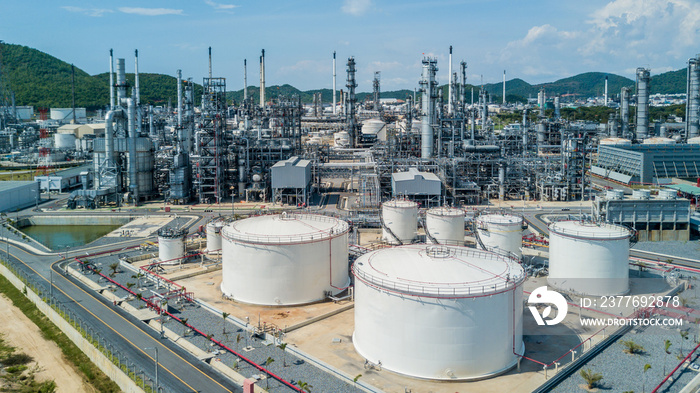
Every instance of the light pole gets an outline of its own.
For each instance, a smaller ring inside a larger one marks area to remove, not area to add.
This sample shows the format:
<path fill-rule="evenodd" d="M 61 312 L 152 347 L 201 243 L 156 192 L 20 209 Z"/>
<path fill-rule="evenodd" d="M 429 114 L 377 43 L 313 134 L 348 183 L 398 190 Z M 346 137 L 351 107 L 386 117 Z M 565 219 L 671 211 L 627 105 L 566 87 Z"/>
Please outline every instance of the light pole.
<path fill-rule="evenodd" d="M 159 386 L 158 367 L 158 348 L 156 347 L 148 347 L 144 349 L 154 349 L 155 351 L 155 392 L 158 393 L 159 391 Z"/>

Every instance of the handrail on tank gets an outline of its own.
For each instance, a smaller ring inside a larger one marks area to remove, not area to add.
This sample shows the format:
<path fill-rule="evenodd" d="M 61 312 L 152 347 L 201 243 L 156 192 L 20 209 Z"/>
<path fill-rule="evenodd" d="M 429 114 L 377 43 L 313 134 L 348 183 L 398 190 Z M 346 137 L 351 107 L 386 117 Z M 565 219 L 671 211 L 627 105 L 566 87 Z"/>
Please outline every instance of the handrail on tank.
<path fill-rule="evenodd" d="M 605 223 L 598 223 L 590 221 L 580 222 L 585 224 L 589 224 L 590 227 L 602 228 L 603 227 L 615 227 L 619 229 L 619 233 L 607 233 L 605 234 L 593 231 L 587 231 L 560 227 L 556 227 L 555 225 L 562 222 L 575 222 L 572 220 L 562 220 L 550 224 L 548 227 L 551 232 L 561 235 L 568 235 L 580 237 L 587 237 L 593 239 L 625 239 L 633 235 L 629 228 L 620 225 L 616 225 Z M 577 222 L 581 221 L 574 221 Z"/>

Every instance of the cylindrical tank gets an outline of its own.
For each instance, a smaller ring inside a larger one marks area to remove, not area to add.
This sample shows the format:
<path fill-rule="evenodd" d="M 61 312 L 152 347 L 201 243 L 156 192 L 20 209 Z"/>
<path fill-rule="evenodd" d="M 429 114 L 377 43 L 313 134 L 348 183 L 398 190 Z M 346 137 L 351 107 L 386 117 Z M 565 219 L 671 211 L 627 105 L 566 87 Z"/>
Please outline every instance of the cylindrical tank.
<path fill-rule="evenodd" d="M 344 290 L 349 284 L 348 259 L 348 239 L 349 225 L 344 221 L 333 217 L 311 214 L 284 214 L 258 216 L 232 222 L 221 229 L 222 245 L 222 279 L 221 289 L 224 294 L 238 301 L 262 305 L 291 305 L 309 303 L 325 299 L 328 294 L 336 294 Z"/>
<path fill-rule="evenodd" d="M 549 225 L 550 237 L 549 258 L 549 272 L 548 283 L 558 289 L 573 293 L 596 296 L 620 295 L 629 292 L 629 239 L 631 235 L 630 231 L 623 226 L 612 224 L 577 221 L 559 221 Z"/>
<path fill-rule="evenodd" d="M 672 189 L 660 189 L 658 195 L 658 199 L 676 199 L 677 195 L 677 191 Z"/>
<path fill-rule="evenodd" d="M 637 139 L 643 140 L 647 138 L 649 127 L 649 119 L 648 115 L 649 105 L 649 95 L 650 69 L 638 68 L 636 72 L 637 77 L 636 82 L 637 98 L 636 129 Z"/>
<path fill-rule="evenodd" d="M 650 190 L 646 189 L 636 189 L 638 190 L 633 190 L 632 197 L 633 199 L 640 200 L 646 200 L 650 199 Z"/>
<path fill-rule="evenodd" d="M 426 214 L 426 227 L 428 234 L 426 241 L 430 243 L 438 242 L 438 244 L 464 246 L 464 218 L 465 214 L 462 209 L 443 207 L 429 209 Z"/>
<path fill-rule="evenodd" d="M 624 191 L 622 190 L 612 189 L 606 191 L 605 198 L 608 200 L 622 200 L 624 197 Z"/>
<path fill-rule="evenodd" d="M 408 245 L 377 250 L 363 255 L 353 264 L 352 270 L 355 277 L 355 326 L 353 342 L 358 353 L 372 363 L 381 363 L 383 368 L 414 377 L 441 380 L 464 380 L 485 378 L 505 372 L 517 363 L 519 354 L 523 354 L 522 327 L 524 271 L 515 259 L 489 252 L 462 247 L 431 245 Z"/>
<path fill-rule="evenodd" d="M 166 264 L 178 264 L 182 262 L 182 259 L 185 255 L 185 244 L 184 240 L 188 232 L 186 229 L 174 228 L 161 228 L 158 232 L 159 256 L 160 261 Z"/>
<path fill-rule="evenodd" d="M 76 138 L 74 134 L 70 133 L 55 133 L 54 136 L 54 147 L 58 149 L 75 149 L 75 142 Z"/>
<path fill-rule="evenodd" d="M 221 219 L 217 219 L 209 222 L 206 226 L 206 240 L 207 244 L 206 251 L 210 253 L 217 252 L 221 252 L 222 244 L 221 235 L 220 231 L 225 225 L 225 221 Z"/>
<path fill-rule="evenodd" d="M 410 243 L 416 238 L 417 228 L 418 206 L 416 202 L 405 200 L 392 200 L 383 203 L 382 208 L 383 230 L 382 239 L 386 242 L 393 244 L 398 244 L 396 237 L 403 243 Z"/>
<path fill-rule="evenodd" d="M 674 139 L 662 137 L 654 137 L 650 138 L 644 139 L 643 144 L 675 144 L 676 142 Z"/>
<path fill-rule="evenodd" d="M 376 135 L 380 130 L 386 126 L 386 123 L 380 120 L 376 119 L 368 119 L 363 122 L 361 130 L 362 134 Z"/>
<path fill-rule="evenodd" d="M 522 253 L 521 249 L 522 245 L 523 217 L 511 214 L 485 213 L 477 216 L 476 223 L 478 235 L 487 250 L 509 252 L 515 255 L 518 259 L 522 257 Z"/>

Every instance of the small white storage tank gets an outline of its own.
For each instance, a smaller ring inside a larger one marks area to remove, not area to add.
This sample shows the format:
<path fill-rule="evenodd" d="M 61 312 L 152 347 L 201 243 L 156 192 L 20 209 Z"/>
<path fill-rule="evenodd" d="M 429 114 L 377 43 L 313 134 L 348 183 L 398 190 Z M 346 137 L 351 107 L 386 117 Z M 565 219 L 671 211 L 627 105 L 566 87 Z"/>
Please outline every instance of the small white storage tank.
<path fill-rule="evenodd" d="M 676 199 L 677 197 L 677 191 L 672 189 L 661 189 L 658 194 L 658 198 L 661 199 Z"/>
<path fill-rule="evenodd" d="M 353 342 L 358 353 L 372 363 L 381 363 L 383 368 L 414 377 L 438 380 L 465 380 L 485 378 L 505 372 L 517 364 L 518 357 L 514 352 L 522 355 L 524 351 L 522 336 L 523 295 L 522 285 L 526 275 L 515 259 L 485 251 L 462 247 L 431 245 L 408 245 L 377 250 L 363 255 L 353 264 L 352 270 L 355 277 L 355 326 Z"/>
<path fill-rule="evenodd" d="M 611 189 L 613 190 L 607 190 L 605 196 L 606 200 L 622 200 L 624 197 L 624 192 L 625 191 L 621 190 Z"/>
<path fill-rule="evenodd" d="M 221 289 L 224 294 L 240 302 L 263 305 L 292 305 L 309 303 L 325 299 L 328 293 L 335 294 L 343 291 L 349 284 L 348 257 L 348 237 L 349 225 L 344 221 L 333 217 L 311 214 L 284 214 L 258 216 L 232 222 L 221 229 L 222 243 L 222 279 Z"/>
<path fill-rule="evenodd" d="M 361 130 L 363 134 L 375 135 L 379 133 L 386 125 L 383 121 L 376 119 L 368 119 L 363 122 Z"/>
<path fill-rule="evenodd" d="M 75 149 L 75 144 L 76 138 L 74 134 L 70 133 L 55 133 L 54 136 L 54 147 L 58 149 L 68 149 L 72 150 Z"/>
<path fill-rule="evenodd" d="M 549 225 L 550 236 L 549 253 L 549 272 L 548 283 L 558 289 L 573 293 L 596 296 L 605 296 L 626 294 L 629 290 L 629 239 L 631 235 L 630 230 L 622 226 L 613 224 L 576 221 L 559 221 Z"/>
<path fill-rule="evenodd" d="M 648 138 L 643 140 L 643 144 L 674 144 L 677 142 L 673 139 L 664 137 L 651 137 L 653 138 Z"/>
<path fill-rule="evenodd" d="M 159 256 L 160 261 L 167 265 L 170 264 L 180 264 L 185 255 L 185 238 L 187 234 L 187 230 L 178 228 L 161 228 L 158 232 Z"/>
<path fill-rule="evenodd" d="M 383 228 L 382 240 L 392 244 L 398 244 L 397 239 L 388 232 L 387 227 L 403 244 L 410 243 L 416 238 L 417 230 L 418 206 L 416 202 L 405 200 L 390 200 L 382 204 L 382 217 L 384 225 Z"/>
<path fill-rule="evenodd" d="M 428 210 L 426 214 L 426 229 L 429 235 L 425 242 L 434 243 L 433 239 L 437 240 L 438 244 L 464 246 L 464 217 L 466 213 L 461 209 L 446 207 L 439 207 Z"/>
<path fill-rule="evenodd" d="M 521 249 L 522 245 L 523 217 L 511 214 L 488 213 L 484 213 L 477 216 L 476 220 L 476 224 L 478 235 L 487 250 L 495 251 L 502 250 L 512 253 L 518 258 L 522 258 L 522 253 Z"/>
<path fill-rule="evenodd" d="M 222 243 L 220 231 L 224 227 L 226 223 L 223 219 L 216 219 L 209 222 L 206 226 L 206 240 L 207 244 L 206 251 L 210 253 L 216 252 L 221 253 Z"/>
<path fill-rule="evenodd" d="M 632 197 L 633 199 L 640 200 L 645 200 L 650 199 L 650 190 L 644 189 L 636 189 L 638 190 L 633 190 Z"/>

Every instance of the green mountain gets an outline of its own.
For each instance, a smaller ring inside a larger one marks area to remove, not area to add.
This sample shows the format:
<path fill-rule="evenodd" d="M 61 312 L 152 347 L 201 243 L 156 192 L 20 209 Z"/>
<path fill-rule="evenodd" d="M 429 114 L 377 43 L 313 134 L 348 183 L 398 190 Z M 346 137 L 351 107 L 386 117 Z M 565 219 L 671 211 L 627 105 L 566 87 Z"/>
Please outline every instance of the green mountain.
<path fill-rule="evenodd" d="M 32 105 L 36 107 L 71 107 L 71 65 L 48 54 L 25 46 L 2 43 L 0 47 L 0 61 L 3 80 L 15 94 L 16 105 Z M 535 97 L 542 86 L 549 96 L 556 94 L 572 94 L 579 98 L 603 94 L 605 75 L 609 80 L 609 94 L 614 97 L 624 85 L 634 87 L 634 81 L 618 75 L 595 72 L 590 72 L 548 83 L 532 85 L 521 79 L 512 79 L 506 82 L 507 101 L 524 101 L 529 97 Z M 75 90 L 76 106 L 85 107 L 89 110 L 104 108 L 109 102 L 109 77 L 107 72 L 93 76 L 75 67 Z M 177 83 L 175 77 L 161 74 L 140 73 L 141 103 L 159 105 L 176 104 Z M 651 76 L 651 93 L 684 93 L 686 89 L 686 69 Z M 299 95 L 304 103 L 312 102 L 314 93 L 320 92 L 324 103 L 332 103 L 332 91 L 328 89 L 302 91 L 288 84 L 266 87 L 266 98 L 274 99 L 281 95 L 289 96 Z M 502 92 L 502 82 L 484 85 L 494 102 L 500 101 Z M 412 94 L 412 90 L 383 91 L 380 97 L 403 99 Z M 235 102 L 242 102 L 243 90 L 227 92 L 227 98 Z M 259 88 L 250 85 L 247 92 L 254 100 L 259 101 Z M 466 95 L 469 103 L 472 86 L 477 95 L 479 86 L 467 85 Z M 370 97 L 372 93 L 358 93 L 357 98 L 360 102 Z M 201 95 L 201 86 L 196 84 L 195 101 L 198 102 Z M 442 85 L 443 97 L 447 100 L 447 86 Z M 133 84 L 133 74 L 127 74 L 127 81 Z"/>

